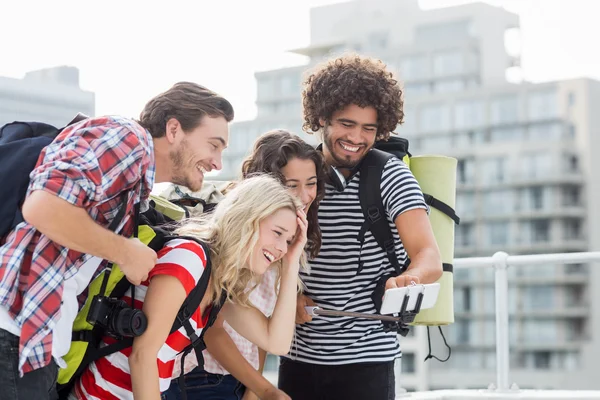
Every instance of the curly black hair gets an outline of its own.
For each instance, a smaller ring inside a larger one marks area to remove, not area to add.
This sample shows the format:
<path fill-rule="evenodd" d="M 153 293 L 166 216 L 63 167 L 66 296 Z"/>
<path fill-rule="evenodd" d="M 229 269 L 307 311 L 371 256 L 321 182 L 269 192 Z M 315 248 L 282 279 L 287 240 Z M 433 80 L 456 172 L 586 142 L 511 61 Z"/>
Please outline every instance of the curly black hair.
<path fill-rule="evenodd" d="M 281 171 L 291 159 L 311 160 L 315 165 L 317 176 L 317 195 L 307 213 L 308 229 L 306 250 L 311 260 L 318 255 L 322 240 L 318 220 L 318 207 L 325 194 L 324 180 L 325 174 L 325 164 L 321 153 L 298 136 L 282 129 L 277 129 L 265 133 L 256 140 L 252 153 L 242 163 L 242 178 L 245 179 L 255 174 L 266 173 L 276 176 L 282 183 L 286 180 Z"/>
<path fill-rule="evenodd" d="M 381 60 L 371 58 L 355 54 L 346 54 L 318 66 L 308 76 L 305 80 L 302 95 L 304 118 L 303 129 L 306 133 L 317 132 L 322 128 L 319 119 L 330 120 L 334 112 L 338 111 L 351 104 L 363 107 L 371 106 L 376 109 L 378 118 L 377 140 L 386 140 L 399 124 L 403 122 L 404 115 L 403 108 L 403 92 L 398 81 Z"/>

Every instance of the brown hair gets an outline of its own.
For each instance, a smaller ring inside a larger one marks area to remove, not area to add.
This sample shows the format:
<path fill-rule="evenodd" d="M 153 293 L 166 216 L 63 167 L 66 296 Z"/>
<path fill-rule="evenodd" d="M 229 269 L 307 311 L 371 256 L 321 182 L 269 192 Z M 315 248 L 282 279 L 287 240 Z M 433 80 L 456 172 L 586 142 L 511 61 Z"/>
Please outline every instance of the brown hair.
<path fill-rule="evenodd" d="M 324 182 L 325 167 L 321 153 L 299 137 L 285 130 L 273 130 L 262 135 L 256 141 L 251 155 L 245 159 L 242 165 L 242 178 L 245 179 L 255 174 L 265 173 L 273 175 L 282 182 L 286 181 L 281 171 L 291 159 L 311 160 L 315 165 L 317 176 L 317 194 L 307 213 L 308 228 L 306 249 L 310 258 L 314 258 L 319 252 L 321 245 L 321 233 L 318 221 L 318 206 L 325 193 Z"/>
<path fill-rule="evenodd" d="M 377 110 L 378 123 L 377 140 L 386 140 L 399 124 L 403 122 L 404 115 L 403 108 L 403 93 L 398 81 L 382 61 L 354 54 L 347 54 L 318 66 L 308 76 L 304 83 L 304 89 L 302 93 L 304 119 L 303 128 L 307 133 L 318 132 L 321 128 L 319 119 L 330 120 L 334 112 L 338 111 L 349 105 L 353 104 L 363 107 L 371 106 Z"/>
<path fill-rule="evenodd" d="M 178 82 L 168 90 L 156 96 L 147 102 L 140 116 L 139 123 L 150 132 L 153 138 L 164 137 L 167 123 L 172 117 L 178 120 L 184 132 L 189 132 L 197 127 L 205 116 L 216 117 L 224 117 L 228 123 L 234 118 L 234 110 L 229 101 L 210 90 L 198 84 L 189 82 Z"/>

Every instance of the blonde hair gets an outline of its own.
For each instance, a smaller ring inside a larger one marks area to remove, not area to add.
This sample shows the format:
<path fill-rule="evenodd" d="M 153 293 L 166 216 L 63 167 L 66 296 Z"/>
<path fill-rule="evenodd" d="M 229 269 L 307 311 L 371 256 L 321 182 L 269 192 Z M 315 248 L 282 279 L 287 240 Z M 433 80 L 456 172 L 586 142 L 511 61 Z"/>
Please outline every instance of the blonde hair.
<path fill-rule="evenodd" d="M 247 268 L 259 236 L 259 224 L 265 218 L 282 209 L 288 209 L 296 213 L 297 208 L 302 208 L 301 202 L 294 196 L 274 177 L 262 174 L 241 181 L 233 187 L 211 213 L 196 218 L 186 219 L 176 231 L 178 235 L 195 237 L 209 245 L 212 268 L 211 277 L 212 299 L 215 303 L 219 301 L 221 290 L 225 290 L 228 300 L 241 305 L 250 306 L 248 296 L 252 289 L 246 289 L 256 275 Z M 300 262 L 300 269 L 307 270 L 306 257 L 303 252 Z M 281 259 L 275 266 L 278 270 L 278 284 L 282 265 Z M 257 280 L 254 287 L 261 281 Z M 301 284 L 298 277 L 299 289 Z"/>

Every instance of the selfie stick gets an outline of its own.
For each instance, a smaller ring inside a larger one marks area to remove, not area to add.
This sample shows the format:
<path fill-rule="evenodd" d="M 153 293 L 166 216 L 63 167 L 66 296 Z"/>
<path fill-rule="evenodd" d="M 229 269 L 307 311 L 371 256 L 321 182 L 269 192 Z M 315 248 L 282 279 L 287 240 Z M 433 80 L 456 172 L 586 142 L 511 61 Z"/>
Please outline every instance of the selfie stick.
<path fill-rule="evenodd" d="M 378 314 L 352 312 L 329 310 L 323 309 L 317 306 L 306 306 L 305 309 L 308 314 L 312 316 L 322 315 L 327 316 L 344 316 L 385 321 L 389 323 L 384 323 L 384 331 L 397 331 L 400 335 L 405 336 L 408 334 L 409 329 L 407 325 L 413 322 L 417 314 L 419 313 L 424 294 L 423 292 L 420 292 L 417 297 L 415 308 L 411 311 L 406 311 L 409 300 L 409 296 L 405 296 L 397 317 Z"/>
<path fill-rule="evenodd" d="M 401 320 L 401 317 L 396 317 L 377 314 L 363 313 L 353 312 L 339 311 L 329 310 L 323 309 L 317 306 L 306 306 L 305 309 L 308 314 L 312 316 L 322 315 L 329 316 L 344 316 L 377 320 L 397 322 Z"/>

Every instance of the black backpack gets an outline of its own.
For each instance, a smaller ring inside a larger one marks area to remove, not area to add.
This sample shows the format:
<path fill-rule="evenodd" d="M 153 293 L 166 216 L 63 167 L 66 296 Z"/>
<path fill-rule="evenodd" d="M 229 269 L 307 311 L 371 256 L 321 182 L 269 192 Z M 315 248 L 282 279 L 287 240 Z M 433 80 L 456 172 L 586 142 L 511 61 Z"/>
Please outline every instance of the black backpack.
<path fill-rule="evenodd" d="M 364 241 L 364 236 L 367 231 L 371 232 L 379 246 L 384 250 L 391 264 L 395 270 L 395 276 L 404 272 L 410 263 L 409 259 L 405 265 L 400 265 L 396 255 L 394 238 L 389 226 L 380 188 L 382 172 L 387 162 L 394 156 L 401 160 L 407 157 L 411 157 L 408 140 L 397 136 L 392 136 L 386 141 L 378 141 L 361 162 L 359 169 L 360 173 L 359 194 L 361 208 L 365 217 L 365 222 L 361 228 L 358 239 L 361 245 Z M 425 201 L 428 205 L 437 209 L 450 217 L 457 224 L 461 223 L 459 218 L 452 207 L 429 194 L 423 193 Z M 382 278 L 373 294 L 373 300 L 378 311 L 381 306 L 381 302 L 385 289 L 385 282 L 393 275 L 389 275 Z M 452 265 L 444 263 L 443 270 L 452 272 Z"/>
<path fill-rule="evenodd" d="M 0 127 L 0 183 L 0 199 L 2 206 L 0 210 L 0 238 L 5 236 L 23 220 L 21 209 L 27 190 L 30 181 L 29 176 L 36 164 L 43 148 L 50 144 L 65 127 L 59 129 L 51 125 L 41 122 L 26 122 L 16 121 Z M 82 114 L 78 114 L 67 126 L 88 118 Z"/>
<path fill-rule="evenodd" d="M 222 291 L 218 304 L 213 304 L 206 325 L 198 337 L 190 322 L 190 318 L 200 305 L 208 286 L 212 268 L 210 257 L 207 257 L 205 269 L 200 279 L 181 305 L 169 334 L 176 332 L 183 326 L 192 342 L 181 353 L 181 375 L 178 379 L 183 380 L 183 368 L 185 359 L 190 352 L 194 351 L 199 366 L 203 369 L 204 361 L 202 353 L 206 346 L 203 339 L 205 331 L 213 325 L 222 306 L 226 299 L 226 293 Z M 59 399 L 63 400 L 67 399 L 75 384 L 89 364 L 101 358 L 132 346 L 134 337 L 121 337 L 114 343 L 100 348 L 100 342 L 106 334 L 106 329 L 100 325 L 95 325 L 92 330 L 72 331 L 72 341 L 89 342 L 82 360 L 69 382 L 58 386 Z M 151 207 L 145 213 L 139 213 L 136 208 L 135 233 L 141 225 L 149 225 L 156 235 L 147 245 L 157 252 L 169 241 L 173 239 L 183 239 L 192 240 L 200 244 L 208 256 L 211 252 L 204 242 L 192 237 L 174 235 L 171 229 L 175 226 L 173 220 Z M 118 281 L 110 294 L 106 294 L 105 288 L 110 274 L 111 265 L 104 273 L 104 278 L 100 294 L 107 296 L 115 301 L 120 300 L 130 289 L 133 300 L 135 287 L 124 277 Z M 180 381 L 180 387 L 185 388 L 184 382 Z"/>

